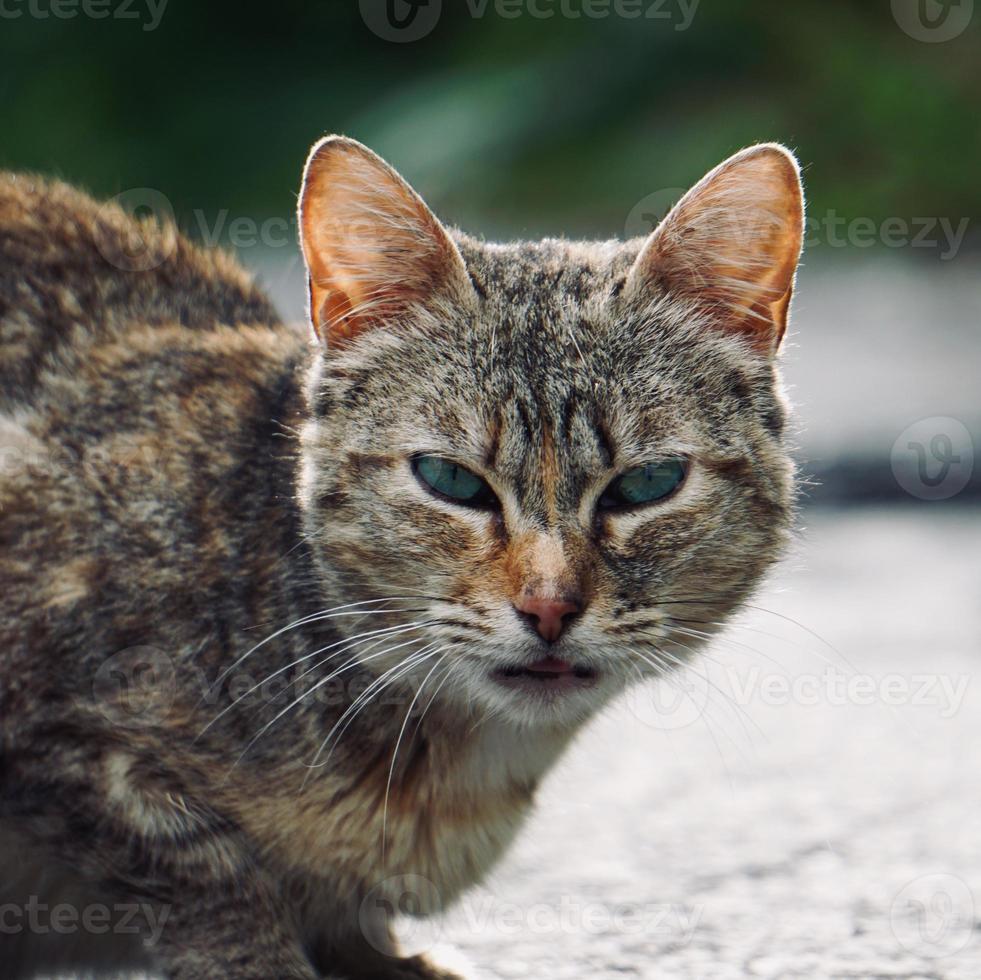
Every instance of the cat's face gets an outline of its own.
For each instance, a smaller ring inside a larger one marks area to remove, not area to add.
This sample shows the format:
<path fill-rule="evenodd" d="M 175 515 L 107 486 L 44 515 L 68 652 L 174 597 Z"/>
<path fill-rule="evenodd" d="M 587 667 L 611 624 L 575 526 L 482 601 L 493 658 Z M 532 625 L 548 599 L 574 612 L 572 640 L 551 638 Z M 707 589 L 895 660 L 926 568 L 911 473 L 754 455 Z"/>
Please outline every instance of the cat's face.
<path fill-rule="evenodd" d="M 338 620 L 352 639 L 374 628 L 389 631 L 352 641 L 376 674 L 402 670 L 440 697 L 528 724 L 568 725 L 583 719 L 631 680 L 670 670 L 719 627 L 777 555 L 790 521 L 792 470 L 781 441 L 784 413 L 772 359 L 782 333 L 800 244 L 800 190 L 792 159 L 774 148 L 751 151 L 707 177 L 648 241 L 587 245 L 559 242 L 490 247 L 446 232 L 395 174 L 357 143 L 332 139 L 314 150 L 301 211 L 315 325 L 325 348 L 310 382 L 311 418 L 303 433 L 302 501 L 308 534 L 329 596 L 367 614 Z"/>

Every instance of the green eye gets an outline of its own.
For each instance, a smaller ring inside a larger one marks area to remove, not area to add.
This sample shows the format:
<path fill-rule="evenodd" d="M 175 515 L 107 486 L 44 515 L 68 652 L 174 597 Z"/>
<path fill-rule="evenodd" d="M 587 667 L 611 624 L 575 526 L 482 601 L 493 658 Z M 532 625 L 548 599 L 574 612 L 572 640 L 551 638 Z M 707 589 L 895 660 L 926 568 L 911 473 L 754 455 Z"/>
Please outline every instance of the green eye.
<path fill-rule="evenodd" d="M 483 508 L 499 506 L 496 496 L 484 480 L 460 465 L 442 457 L 430 455 L 415 456 L 412 462 L 413 469 L 418 479 L 429 489 L 438 495 L 458 503 Z"/>
<path fill-rule="evenodd" d="M 654 502 L 670 496 L 683 482 L 687 472 L 687 462 L 682 459 L 671 459 L 649 464 L 632 469 L 613 480 L 600 497 L 599 507 L 603 509 L 625 508 Z"/>

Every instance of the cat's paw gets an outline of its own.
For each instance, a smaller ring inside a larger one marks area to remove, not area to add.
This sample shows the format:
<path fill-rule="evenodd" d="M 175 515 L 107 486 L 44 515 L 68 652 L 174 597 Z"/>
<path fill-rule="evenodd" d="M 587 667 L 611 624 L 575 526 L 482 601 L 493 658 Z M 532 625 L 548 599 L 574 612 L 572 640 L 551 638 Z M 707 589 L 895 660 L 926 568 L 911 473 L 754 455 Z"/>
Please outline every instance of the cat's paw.
<path fill-rule="evenodd" d="M 390 972 L 385 973 L 383 980 L 469 980 L 470 972 L 463 958 L 457 951 L 441 948 L 435 956 L 442 962 L 437 963 L 431 954 L 411 956 L 391 962 Z"/>
<path fill-rule="evenodd" d="M 393 975 L 391 980 L 469 980 L 463 974 L 449 970 L 432 962 L 427 957 L 413 957 L 402 961 L 398 965 L 398 973 Z"/>

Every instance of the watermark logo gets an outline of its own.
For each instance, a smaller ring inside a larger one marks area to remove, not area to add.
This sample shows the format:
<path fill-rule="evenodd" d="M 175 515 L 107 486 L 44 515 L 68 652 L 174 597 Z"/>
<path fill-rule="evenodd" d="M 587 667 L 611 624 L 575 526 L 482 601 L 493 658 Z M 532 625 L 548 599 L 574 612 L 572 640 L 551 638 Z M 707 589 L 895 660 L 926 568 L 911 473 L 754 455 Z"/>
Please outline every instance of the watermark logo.
<path fill-rule="evenodd" d="M 630 211 L 624 224 L 624 235 L 626 239 L 646 236 L 654 231 L 686 191 L 682 188 L 666 188 L 654 192 L 641 199 Z"/>
<path fill-rule="evenodd" d="M 161 266 L 173 255 L 177 248 L 178 241 L 173 207 L 167 197 L 159 190 L 144 187 L 127 189 L 104 203 L 96 237 L 96 246 L 107 262 L 124 272 L 145 272 Z M 120 223 L 116 212 L 118 207 L 137 221 Z"/>
<path fill-rule="evenodd" d="M 433 31 L 440 17 L 442 8 L 442 0 L 360 0 L 360 8 L 362 19 L 368 28 L 381 39 L 397 43 L 407 43 L 422 39 Z"/>
<path fill-rule="evenodd" d="M 429 951 L 438 943 L 442 928 L 439 915 L 442 911 L 442 897 L 435 884 L 419 874 L 405 874 L 388 878 L 374 886 L 364 898 L 359 909 L 359 923 L 363 936 L 373 948 L 387 956 L 421 955 Z"/>
<path fill-rule="evenodd" d="M 891 0 L 892 13 L 897 23 L 904 32 L 915 40 L 927 43 L 940 43 L 949 41 L 961 35 L 968 27 L 972 19 L 974 11 L 974 0 Z"/>
<path fill-rule="evenodd" d="M 153 646 L 134 646 L 121 651 L 106 659 L 97 670 L 93 682 L 93 697 L 99 709 L 112 724 L 130 728 L 157 724 L 174 701 L 177 690 L 177 674 L 173 660 L 164 652 Z"/>
<path fill-rule="evenodd" d="M 710 685 L 708 678 L 692 665 L 687 665 L 684 669 L 676 671 L 651 683 L 644 684 L 630 690 L 626 696 L 626 704 L 629 711 L 646 727 L 660 731 L 675 731 L 690 726 L 703 716 L 708 705 Z"/>
<path fill-rule="evenodd" d="M 974 932 L 975 906 L 971 890 L 962 879 L 950 873 L 936 873 L 922 876 L 908 883 L 895 898 L 890 913 L 890 924 L 894 935 L 904 949 L 922 958 L 937 959 L 953 955 L 964 949 L 970 941 Z"/>
<path fill-rule="evenodd" d="M 922 500 L 935 501 L 952 498 L 963 490 L 971 479 L 974 463 L 974 444 L 970 432 L 959 420 L 947 417 L 933 417 L 918 421 L 903 431 L 894 444 L 891 455 L 892 470 L 897 482 L 907 493 Z"/>

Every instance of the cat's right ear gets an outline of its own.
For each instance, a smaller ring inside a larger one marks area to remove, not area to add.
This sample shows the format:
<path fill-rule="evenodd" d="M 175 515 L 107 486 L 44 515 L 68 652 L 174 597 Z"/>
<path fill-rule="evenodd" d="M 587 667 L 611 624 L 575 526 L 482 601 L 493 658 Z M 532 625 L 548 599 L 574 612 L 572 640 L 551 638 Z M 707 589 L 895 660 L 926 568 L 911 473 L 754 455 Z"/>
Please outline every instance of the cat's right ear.
<path fill-rule="evenodd" d="M 343 136 L 328 136 L 313 146 L 305 168 L 299 204 L 299 222 L 301 243 L 309 278 L 310 316 L 317 337 L 328 346 L 342 345 L 372 327 L 395 324 L 414 308 L 425 307 L 437 300 L 467 302 L 476 296 L 461 254 L 443 226 L 416 193 L 393 168 L 361 143 Z"/>
<path fill-rule="evenodd" d="M 753 348 L 769 356 L 775 353 L 785 333 L 797 266 L 801 255 L 804 221 L 803 198 L 798 162 L 786 148 L 776 144 L 760 144 L 737 153 L 708 174 L 680 200 L 648 238 L 627 277 L 623 293 L 643 303 L 655 289 L 694 302 L 709 312 L 720 330 L 743 337 Z"/>

